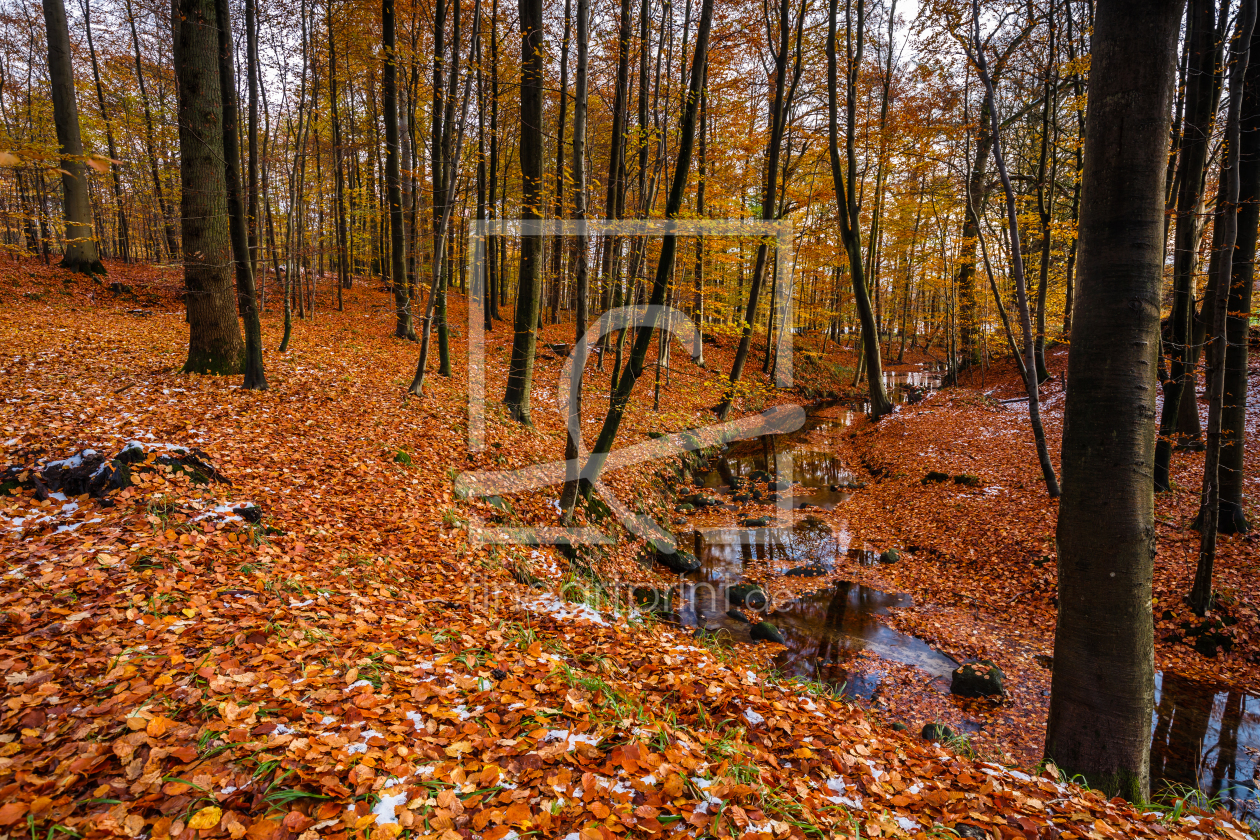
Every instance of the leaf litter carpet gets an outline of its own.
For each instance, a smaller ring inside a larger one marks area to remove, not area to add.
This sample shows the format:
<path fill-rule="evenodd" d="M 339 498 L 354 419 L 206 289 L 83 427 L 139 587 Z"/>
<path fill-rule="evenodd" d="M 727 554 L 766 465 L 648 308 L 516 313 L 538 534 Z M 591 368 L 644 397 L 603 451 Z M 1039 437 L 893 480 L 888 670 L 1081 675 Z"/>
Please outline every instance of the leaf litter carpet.
<path fill-rule="evenodd" d="M 15 294 L 0 314 L 0 430 L 7 463 L 34 465 L 90 449 L 113 454 L 134 440 L 151 453 L 165 446 L 198 447 L 232 483 L 200 483 L 170 467 L 135 471 L 134 484 L 106 499 L 37 497 L 24 485 L 0 499 L 0 676 L 0 832 L 12 837 L 444 838 L 787 837 L 941 837 L 1035 838 L 1242 837 L 1247 829 L 1224 814 L 1143 812 L 1055 778 L 973 759 L 880 725 L 868 711 L 818 688 L 774 678 L 762 649 L 707 647 L 679 629 L 626 612 L 568 603 L 555 592 L 572 571 L 552 550 L 471 545 L 461 524 L 478 503 L 456 501 L 451 477 L 460 470 L 525 466 L 560 452 L 559 421 L 539 408 L 535 429 L 521 429 L 491 409 L 486 453 L 466 453 L 466 372 L 434 377 L 423 400 L 403 399 L 416 348 L 392 340 L 385 295 L 360 287 L 348 294 L 346 313 L 323 310 L 296 325 L 293 348 L 278 355 L 279 316 L 264 318 L 269 392 L 242 392 L 238 380 L 179 375 L 188 329 L 172 300 L 178 281 L 169 271 L 111 266 L 137 290 L 142 306 L 32 262 L 3 267 Z M 662 425 L 705 422 L 719 386 L 679 378 L 667 390 L 668 418 L 648 411 L 643 382 L 626 440 Z M 491 341 L 488 395 L 501 390 L 506 328 L 498 325 Z M 516 515 L 535 521 L 555 512 L 544 494 L 514 500 Z M 624 499 L 652 483 L 646 467 L 612 479 Z M 523 589 L 509 573 L 525 564 L 544 587 Z M 634 546 L 623 546 L 605 562 L 624 566 Z M 559 360 L 541 365 L 540 384 L 558 372 Z M 237 512 L 254 505 L 263 513 L 255 524 Z M 715 348 L 709 370 L 722 370 L 724 355 Z M 464 359 L 460 328 L 452 354 Z"/>

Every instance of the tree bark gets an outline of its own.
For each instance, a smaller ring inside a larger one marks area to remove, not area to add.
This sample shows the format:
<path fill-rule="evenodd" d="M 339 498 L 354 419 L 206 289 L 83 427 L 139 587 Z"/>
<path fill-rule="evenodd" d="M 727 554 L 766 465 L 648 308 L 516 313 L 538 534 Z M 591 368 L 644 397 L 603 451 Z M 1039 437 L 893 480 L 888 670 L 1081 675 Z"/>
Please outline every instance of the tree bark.
<path fill-rule="evenodd" d="M 1209 408 L 1206 450 L 1199 517 L 1200 547 L 1196 573 L 1189 600 L 1192 610 L 1202 618 L 1213 604 L 1212 585 L 1217 536 L 1223 399 L 1225 378 L 1227 314 L 1226 309 L 1232 278 L 1238 227 L 1238 204 L 1241 186 L 1239 168 L 1240 115 L 1243 97 L 1243 83 L 1249 61 L 1249 50 L 1256 17 L 1256 0 L 1242 0 L 1237 17 L 1237 30 L 1231 47 L 1230 92 L 1224 140 L 1225 148 L 1220 177 L 1224 188 L 1216 213 L 1216 225 L 1220 233 L 1218 268 L 1211 300 L 1203 307 L 1212 314 L 1209 329 L 1210 344 L 1206 347 Z"/>
<path fill-rule="evenodd" d="M 138 87 L 145 120 L 145 142 L 147 155 L 159 210 L 162 216 L 165 238 L 169 255 L 172 260 L 178 260 L 180 255 L 180 244 L 173 219 L 173 214 L 166 198 L 159 172 L 155 137 L 153 126 L 153 119 L 141 62 L 141 50 L 135 21 L 130 0 L 126 0 L 126 6 L 134 53 L 134 58 Z"/>
<path fill-rule="evenodd" d="M 415 335 L 407 286 L 403 221 L 403 208 L 401 191 L 397 64 L 394 0 L 382 0 L 382 19 L 384 62 L 382 77 L 383 116 L 386 137 L 385 177 L 389 219 L 390 261 L 389 275 L 393 293 L 396 315 L 395 338 L 415 340 Z"/>
<path fill-rule="evenodd" d="M 1243 507 L 1244 490 L 1249 328 L 1258 226 L 1260 222 L 1260 33 L 1253 29 L 1240 121 L 1239 164 L 1240 187 L 1237 240 L 1233 257 L 1226 321 L 1227 338 L 1219 478 L 1220 489 L 1218 532 L 1228 534 L 1244 532 L 1250 528 Z"/>
<path fill-rule="evenodd" d="M 676 219 L 681 211 L 688 181 L 695 136 L 700 95 L 704 82 L 710 30 L 713 12 L 713 0 L 703 0 L 686 103 L 679 127 L 679 144 L 676 167 L 665 211 L 665 219 Z M 581 485 L 583 497 L 589 500 L 611 450 L 635 384 L 640 375 L 656 327 L 654 319 L 650 318 L 637 327 L 633 345 L 610 402 L 610 406 L 594 448 L 582 472 Z M 673 272 L 677 248 L 677 235 L 667 234 L 663 240 L 648 306 L 659 308 L 665 303 L 668 285 Z M 662 334 L 661 341 L 668 340 Z"/>
<path fill-rule="evenodd" d="M 522 183 L 522 219 L 527 221 L 543 219 L 543 110 L 542 99 L 544 78 L 543 57 L 543 23 L 542 0 L 519 0 L 522 55 L 520 160 Z M 535 358 L 542 280 L 543 238 L 536 234 L 521 236 L 521 250 L 514 323 L 514 335 L 504 403 L 515 420 L 530 425 L 530 396 Z"/>
<path fill-rule="evenodd" d="M 219 40 L 219 70 L 223 117 L 223 149 L 230 236 L 236 271 L 236 285 L 245 326 L 245 350 L 243 388 L 255 390 L 267 390 L 267 385 L 263 362 L 261 330 L 252 261 L 248 241 L 246 212 L 240 172 L 239 119 L 234 70 L 235 56 L 229 6 L 229 0 L 215 0 Z"/>
<path fill-rule="evenodd" d="M 191 337 L 185 371 L 206 374 L 233 374 L 241 372 L 243 349 L 238 321 L 227 213 L 227 190 L 224 163 L 224 131 L 215 0 L 177 0 L 180 23 L 175 52 L 175 68 L 179 83 L 179 118 L 182 226 L 187 315 Z"/>
<path fill-rule="evenodd" d="M 573 247 L 575 323 L 575 340 L 566 425 L 566 481 L 561 493 L 560 506 L 566 520 L 570 517 L 580 488 L 580 455 L 583 377 L 589 350 L 585 339 L 588 319 L 587 302 L 589 291 L 588 257 L 589 241 L 582 226 Z M 586 195 L 585 154 L 588 111 L 588 65 L 590 0 L 578 0 L 576 24 L 577 56 L 574 84 L 574 115 L 572 149 L 573 215 L 580 227 L 586 220 Z"/>
<path fill-rule="evenodd" d="M 131 262 L 130 237 L 126 212 L 123 204 L 120 168 L 111 122 L 107 112 L 100 73 L 99 64 L 93 42 L 91 24 L 91 13 L 89 0 L 83 0 L 83 13 L 96 92 L 106 135 L 112 188 L 116 215 L 116 248 L 118 256 L 125 262 Z"/>
<path fill-rule="evenodd" d="M 1194 399 L 1192 371 L 1188 364 L 1193 312 L 1193 285 L 1196 241 L 1199 227 L 1198 214 L 1214 114 L 1215 93 L 1213 88 L 1218 86 L 1215 0 L 1191 0 L 1187 23 L 1188 31 L 1186 49 L 1190 54 L 1190 69 L 1185 97 L 1185 117 L 1177 175 L 1178 189 L 1173 266 L 1173 308 L 1171 318 L 1171 339 L 1166 349 L 1170 358 L 1170 375 L 1164 386 L 1164 397 L 1154 461 L 1154 482 L 1156 491 L 1170 490 L 1170 463 L 1181 400 L 1187 384 L 1191 383 L 1190 399 Z"/>
<path fill-rule="evenodd" d="M 830 0 L 827 42 L 829 134 L 828 140 L 830 160 L 840 220 L 842 238 L 848 255 L 853 292 L 860 323 L 863 358 L 867 371 L 870 418 L 877 419 L 893 411 L 883 383 L 879 338 L 864 275 L 860 231 L 860 205 L 858 200 L 856 148 L 857 76 L 861 67 L 864 42 L 865 0 L 857 0 L 857 28 L 852 27 L 850 1 L 846 0 L 846 87 L 847 123 L 845 143 L 847 162 L 841 163 L 838 133 L 838 62 L 836 48 L 837 14 L 837 0 Z"/>
<path fill-rule="evenodd" d="M 43 0 L 43 10 L 46 26 L 48 49 L 48 69 L 51 85 L 55 129 L 61 152 L 60 162 L 65 223 L 65 245 L 61 267 L 90 275 L 103 275 L 107 272 L 100 260 L 92 228 L 92 218 L 77 108 L 67 20 L 63 0 Z"/>
<path fill-rule="evenodd" d="M 1063 489 L 1058 528 L 1059 611 L 1045 755 L 1068 775 L 1083 774 L 1091 786 L 1137 803 L 1149 796 L 1149 753 L 1154 685 L 1153 629 L 1151 587 L 1155 549 L 1154 506 L 1150 469 L 1154 454 L 1156 359 L 1160 314 L 1164 185 L 1182 0 L 1099 0 L 1096 7 L 1085 141 L 1077 301 L 1070 354 L 1062 452 Z"/>

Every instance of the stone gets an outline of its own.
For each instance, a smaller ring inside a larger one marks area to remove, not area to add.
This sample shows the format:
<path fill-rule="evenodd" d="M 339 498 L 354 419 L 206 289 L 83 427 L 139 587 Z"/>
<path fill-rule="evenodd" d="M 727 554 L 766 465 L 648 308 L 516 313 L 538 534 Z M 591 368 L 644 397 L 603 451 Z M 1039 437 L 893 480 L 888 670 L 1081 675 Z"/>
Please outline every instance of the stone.
<path fill-rule="evenodd" d="M 949 475 L 945 473 L 934 471 L 929 471 L 921 480 L 921 484 L 938 483 L 944 482 L 950 479 Z"/>
<path fill-rule="evenodd" d="M 922 728 L 920 735 L 924 740 L 937 742 L 950 740 L 954 738 L 955 734 L 951 728 L 944 724 L 938 723 L 929 723 Z"/>
<path fill-rule="evenodd" d="M 981 486 L 981 479 L 977 476 L 969 474 L 954 475 L 954 484 L 973 488 Z"/>
<path fill-rule="evenodd" d="M 972 824 L 958 823 L 951 828 L 959 838 L 967 838 L 967 840 L 991 840 L 991 834 L 983 827 Z"/>
<path fill-rule="evenodd" d="M 879 556 L 877 561 L 884 564 L 895 564 L 901 559 L 900 554 L 897 549 L 894 548 L 883 551 Z"/>
<path fill-rule="evenodd" d="M 908 727 L 903 723 L 899 721 L 891 723 L 891 728 L 896 731 L 905 731 Z"/>
<path fill-rule="evenodd" d="M 1004 694 L 1003 680 L 1005 674 L 988 659 L 964 664 L 952 672 L 951 693 L 958 696 L 971 698 L 995 696 Z"/>
<path fill-rule="evenodd" d="M 655 558 L 672 571 L 678 574 L 684 574 L 699 571 L 702 565 L 697 557 L 690 552 L 681 549 L 669 553 L 658 551 Z"/>
<path fill-rule="evenodd" d="M 741 524 L 745 527 L 766 527 L 770 525 L 770 521 L 769 517 L 753 517 L 742 520 Z"/>
<path fill-rule="evenodd" d="M 767 598 L 764 592 L 758 585 L 750 583 L 742 583 L 729 587 L 726 591 L 729 602 L 737 606 L 746 606 L 752 609 L 761 610 L 766 606 Z"/>
<path fill-rule="evenodd" d="M 772 491 L 783 491 L 788 490 L 791 486 L 791 481 L 782 480 L 770 482 L 767 487 Z"/>
<path fill-rule="evenodd" d="M 763 621 L 752 626 L 750 633 L 751 638 L 756 641 L 762 641 L 785 645 L 786 643 L 779 631 L 774 625 L 769 622 Z"/>
<path fill-rule="evenodd" d="M 801 566 L 786 570 L 785 575 L 791 577 L 817 577 L 827 574 L 827 570 L 820 566 Z"/>
<path fill-rule="evenodd" d="M 737 622 L 747 624 L 751 621 L 739 610 L 732 608 L 726 612 L 727 617 Z"/>

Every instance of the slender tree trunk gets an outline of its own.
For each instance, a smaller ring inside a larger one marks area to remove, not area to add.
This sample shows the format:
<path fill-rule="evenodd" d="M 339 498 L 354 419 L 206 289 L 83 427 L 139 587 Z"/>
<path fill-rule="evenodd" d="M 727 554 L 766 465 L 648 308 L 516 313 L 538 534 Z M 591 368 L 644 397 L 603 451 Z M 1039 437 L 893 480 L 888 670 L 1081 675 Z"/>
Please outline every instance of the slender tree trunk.
<path fill-rule="evenodd" d="M 256 273 L 260 262 L 258 254 L 260 220 L 259 215 L 259 152 L 258 148 L 259 98 L 257 27 L 255 0 L 245 0 L 246 34 L 246 70 L 248 93 L 247 160 L 247 190 L 246 209 L 248 221 L 248 241 L 251 271 Z M 259 309 L 261 310 L 263 296 L 259 293 Z M 262 273 L 265 278 L 265 262 Z"/>
<path fill-rule="evenodd" d="M 1193 287 L 1196 242 L 1199 229 L 1198 215 L 1215 107 L 1215 87 L 1220 84 L 1216 69 L 1216 0 L 1190 0 L 1186 49 L 1189 53 L 1190 71 L 1187 83 L 1184 126 L 1178 168 L 1178 189 L 1173 267 L 1173 305 L 1170 341 L 1165 349 L 1170 357 L 1170 376 L 1164 385 L 1164 398 L 1154 462 L 1154 483 L 1157 492 L 1170 490 L 1170 463 L 1181 399 L 1189 382 L 1191 386 L 1190 398 L 1194 400 L 1192 371 L 1189 365 L 1193 307 Z"/>
<path fill-rule="evenodd" d="M 1258 227 L 1260 220 L 1260 31 L 1253 30 L 1240 116 L 1239 167 L 1240 187 L 1237 240 L 1232 261 L 1232 273 L 1226 311 L 1226 352 L 1219 476 L 1218 532 L 1228 534 L 1244 532 L 1250 528 L 1243 507 L 1244 491 L 1249 329 Z"/>
<path fill-rule="evenodd" d="M 564 217 L 565 175 L 564 171 L 565 143 L 568 103 L 568 69 L 572 22 L 571 18 L 572 0 L 565 0 L 563 33 L 561 45 L 560 93 L 556 140 L 555 185 L 553 203 L 553 218 L 560 219 Z M 550 293 L 551 323 L 559 323 L 559 311 L 561 303 L 561 293 L 564 279 L 562 273 L 563 239 L 552 239 L 550 275 L 551 284 Z"/>
<path fill-rule="evenodd" d="M 979 0 L 973 0 L 974 61 L 990 102 L 990 113 L 994 160 L 1005 192 L 1011 266 L 1018 304 L 1023 336 L 1025 385 L 1029 400 L 1029 415 L 1044 480 L 1050 497 L 1057 498 L 1060 494 L 1060 488 L 1050 458 L 1040 415 L 1036 350 L 1026 285 L 1015 193 L 1004 161 L 996 112 L 996 97 L 994 85 L 988 73 L 988 66 L 979 29 Z"/>
<path fill-rule="evenodd" d="M 131 0 L 125 0 L 132 40 L 138 87 L 145 120 L 145 145 L 159 210 L 163 219 L 165 238 L 171 260 L 179 260 L 180 245 L 173 219 L 173 214 L 165 196 L 159 171 L 156 144 L 153 126 L 153 119 L 141 62 L 141 51 L 135 19 L 132 11 Z"/>
<path fill-rule="evenodd" d="M 109 164 L 116 217 L 116 249 L 119 256 L 125 262 L 131 262 L 131 250 L 127 216 L 123 202 L 119 161 L 111 123 L 107 112 L 97 57 L 92 38 L 90 0 L 83 0 L 83 12 L 93 76 L 102 118 L 104 124 L 110 160 Z"/>
<path fill-rule="evenodd" d="M 179 83 L 179 127 L 181 156 L 181 203 L 187 316 L 190 330 L 189 352 L 185 372 L 208 374 L 234 374 L 242 371 L 243 351 L 237 311 L 228 223 L 228 200 L 224 162 L 224 130 L 219 61 L 220 48 L 214 0 L 177 0 L 180 25 L 175 50 L 175 68 Z"/>
<path fill-rule="evenodd" d="M 386 151 L 385 166 L 386 191 L 389 216 L 390 264 L 389 275 L 393 292 L 396 314 L 395 338 L 415 340 L 406 276 L 402 197 L 401 192 L 398 92 L 397 76 L 398 64 L 396 45 L 394 0 L 382 0 L 382 20 L 384 63 L 382 85 Z"/>
<path fill-rule="evenodd" d="M 776 215 L 780 157 L 787 119 L 795 88 L 794 79 L 789 90 L 788 67 L 792 25 L 789 0 L 779 0 L 777 11 L 777 43 L 772 48 L 775 61 L 775 88 L 769 115 L 770 131 L 762 187 L 761 216 L 764 221 L 772 220 Z M 733 404 L 736 383 L 740 381 L 751 348 L 752 334 L 756 323 L 759 303 L 767 267 L 772 263 L 768 242 L 764 241 L 759 243 L 740 340 L 733 362 L 727 393 L 718 408 L 719 419 L 726 419 Z M 798 25 L 796 42 L 798 79 L 802 44 Z M 802 20 L 804 11 L 804 0 L 802 0 Z"/>
<path fill-rule="evenodd" d="M 349 260 L 348 233 L 345 212 L 345 165 L 340 122 L 337 81 L 337 53 L 331 1 L 326 10 L 326 23 L 328 34 L 329 68 L 328 66 L 330 112 L 333 148 L 334 184 L 334 205 L 337 251 L 338 287 L 338 311 L 344 310 L 342 291 L 351 285 Z"/>
<path fill-rule="evenodd" d="M 244 195 L 240 174 L 239 119 L 234 70 L 234 48 L 228 0 L 215 0 L 215 5 L 219 43 L 219 71 L 223 118 L 223 151 L 230 236 L 236 271 L 236 284 L 245 326 L 244 389 L 267 390 L 267 385 L 263 363 L 261 331 L 251 255 L 249 250 Z"/>
<path fill-rule="evenodd" d="M 543 25 L 541 0 L 518 0 L 522 35 L 522 63 L 520 160 L 522 183 L 522 218 L 527 221 L 543 219 L 543 109 L 542 104 L 543 72 Z M 542 282 L 543 238 L 535 233 L 522 236 L 512 350 L 504 402 L 515 420 L 530 425 L 530 395 L 534 366 Z"/>
<path fill-rule="evenodd" d="M 1240 147 L 1240 123 L 1244 80 L 1249 62 L 1249 51 L 1256 18 L 1256 0 L 1241 0 L 1237 18 L 1237 30 L 1231 47 L 1230 88 L 1224 142 L 1225 148 L 1220 177 L 1226 186 L 1216 213 L 1216 224 L 1221 231 L 1218 272 L 1211 302 L 1205 301 L 1205 308 L 1211 313 L 1210 342 L 1206 349 L 1209 408 L 1206 450 L 1199 517 L 1200 547 L 1196 573 L 1189 599 L 1191 607 L 1198 616 L 1203 617 L 1214 603 L 1212 585 L 1218 525 L 1223 401 L 1225 382 L 1227 314 L 1226 310 L 1232 279 L 1238 228 L 1238 205 L 1241 188 L 1239 167 Z"/>
<path fill-rule="evenodd" d="M 64 252 L 61 267 L 90 275 L 104 275 L 106 271 L 100 260 L 92 228 L 92 217 L 78 116 L 67 20 L 62 0 L 43 0 L 43 9 L 46 26 L 48 49 L 48 69 L 51 85 L 55 129 L 61 152 L 60 166 L 62 175 L 63 207 L 66 225 Z"/>
<path fill-rule="evenodd" d="M 561 494 L 560 507 L 566 520 L 571 516 L 580 487 L 580 473 L 582 401 L 582 387 L 588 352 L 586 333 L 588 316 L 587 303 L 589 292 L 588 255 L 590 239 L 581 227 L 573 248 L 575 322 L 575 346 L 569 390 L 569 399 L 566 423 L 566 481 Z M 572 150 L 573 202 L 574 220 L 583 227 L 586 219 L 586 190 L 585 153 L 588 110 L 588 67 L 590 0 L 577 0 L 576 36 L 577 40 L 577 61 L 574 84 L 574 116 Z"/>
<path fill-rule="evenodd" d="M 641 373 L 656 326 L 654 318 L 650 317 L 637 327 L 634 342 L 592 453 L 582 472 L 581 489 L 584 498 L 590 498 L 611 450 L 635 384 Z M 679 144 L 676 167 L 665 211 L 666 219 L 676 219 L 681 211 L 687 185 L 694 142 L 700 94 L 706 73 L 706 62 L 714 0 L 703 0 L 689 85 L 689 93 L 679 127 Z M 658 309 L 665 303 L 668 284 L 673 271 L 677 248 L 677 235 L 668 234 L 664 238 L 648 305 Z"/>
<path fill-rule="evenodd" d="M 1066 775 L 1083 774 L 1091 786 L 1138 803 L 1149 796 L 1149 753 L 1154 685 L 1153 629 L 1151 587 L 1155 550 L 1154 503 L 1150 470 L 1154 452 L 1155 367 L 1160 316 L 1164 185 L 1182 0 L 1098 0 L 1095 15 L 1084 158 L 1084 199 L 1081 211 L 1079 271 L 1073 341 L 1070 352 L 1062 453 L 1063 493 L 1058 521 L 1059 609 L 1045 753 Z"/>
<path fill-rule="evenodd" d="M 877 419 L 891 412 L 892 408 L 884 386 L 878 333 L 867 290 L 863 267 L 860 229 L 860 207 L 857 188 L 859 178 L 856 157 L 857 76 L 861 66 L 864 43 L 865 0 L 857 0 L 856 28 L 851 18 L 850 0 L 846 0 L 846 101 L 848 118 L 845 144 L 847 161 L 841 163 L 838 132 L 838 62 L 836 50 L 837 0 L 830 0 L 827 45 L 828 72 L 829 152 L 837 202 L 840 212 L 841 235 L 848 255 L 851 279 L 861 330 L 863 357 L 867 370 L 870 417 Z"/>

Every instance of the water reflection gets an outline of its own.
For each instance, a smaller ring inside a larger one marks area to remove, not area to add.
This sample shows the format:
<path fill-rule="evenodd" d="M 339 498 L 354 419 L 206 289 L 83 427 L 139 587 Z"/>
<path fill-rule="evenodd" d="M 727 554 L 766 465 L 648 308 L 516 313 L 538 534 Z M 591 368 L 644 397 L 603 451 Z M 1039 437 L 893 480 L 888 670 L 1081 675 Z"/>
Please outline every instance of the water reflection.
<path fill-rule="evenodd" d="M 845 694 L 870 698 L 878 684 L 879 675 L 853 669 L 852 660 L 863 651 L 920 668 L 933 676 L 946 676 L 957 664 L 916 638 L 897 632 L 878 619 L 892 608 L 912 606 L 909 595 L 889 594 L 844 580 L 807 595 L 795 595 L 775 582 L 775 575 L 809 576 L 828 574 L 842 561 L 874 562 L 875 552 L 868 547 L 851 545 L 851 537 L 846 527 L 834 530 L 822 520 L 807 518 L 786 532 L 760 529 L 715 529 L 696 532 L 696 553 L 703 567 L 682 585 L 674 608 L 682 624 L 729 632 L 735 638 L 747 638 L 747 625 L 728 615 L 732 600 L 727 591 L 753 574 L 767 581 L 761 586 L 773 611 L 768 617 L 782 633 L 787 647 L 776 657 L 775 664 L 784 674 L 820 679 L 844 688 Z"/>
<path fill-rule="evenodd" d="M 1227 688 L 1215 686 L 1172 673 L 1157 675 L 1151 758 L 1152 790 L 1168 784 L 1198 788 L 1211 797 L 1216 797 L 1236 814 L 1253 820 L 1260 819 L 1260 802 L 1257 798 L 1257 751 L 1260 747 L 1260 698 Z"/>
<path fill-rule="evenodd" d="M 849 664 L 857 654 L 867 651 L 886 659 L 912 665 L 936 677 L 948 676 L 958 665 L 954 660 L 934 650 L 923 641 L 891 629 L 877 618 L 892 609 L 912 606 L 910 595 L 889 594 L 847 581 L 842 581 L 827 589 L 800 597 L 775 611 L 774 621 L 787 642 L 787 649 L 779 653 L 774 660 L 776 667 L 785 674 L 820 679 L 845 688 L 847 694 L 870 698 L 879 678 L 851 671 Z"/>

